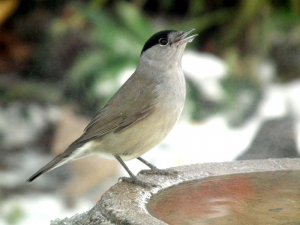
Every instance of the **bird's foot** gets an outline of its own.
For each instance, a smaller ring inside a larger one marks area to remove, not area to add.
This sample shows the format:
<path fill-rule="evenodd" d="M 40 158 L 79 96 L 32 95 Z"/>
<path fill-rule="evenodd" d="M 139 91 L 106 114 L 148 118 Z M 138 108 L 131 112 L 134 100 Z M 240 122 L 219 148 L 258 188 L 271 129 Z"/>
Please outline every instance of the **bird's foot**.
<path fill-rule="evenodd" d="M 122 177 L 118 179 L 120 180 L 118 181 L 121 181 L 131 183 L 142 187 L 147 188 L 157 187 L 158 185 L 146 182 L 145 182 L 141 180 L 136 177 Z"/>
<path fill-rule="evenodd" d="M 144 170 L 140 171 L 141 174 L 152 175 L 157 175 L 172 176 L 177 176 L 178 174 L 178 172 L 177 171 L 168 169 L 169 170 L 163 169 L 153 168 L 149 170 Z"/>

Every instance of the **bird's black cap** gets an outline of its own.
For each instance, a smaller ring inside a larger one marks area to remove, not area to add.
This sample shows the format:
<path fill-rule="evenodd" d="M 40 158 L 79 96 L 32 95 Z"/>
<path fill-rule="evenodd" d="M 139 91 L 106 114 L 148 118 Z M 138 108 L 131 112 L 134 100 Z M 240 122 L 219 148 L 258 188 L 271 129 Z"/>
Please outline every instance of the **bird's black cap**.
<path fill-rule="evenodd" d="M 156 33 L 149 38 L 146 42 L 141 52 L 141 54 L 146 51 L 146 50 L 159 43 L 159 39 L 162 38 L 166 38 L 166 39 L 168 38 L 168 34 L 172 32 L 177 32 L 174 30 L 163 30 L 165 31 L 161 31 Z"/>

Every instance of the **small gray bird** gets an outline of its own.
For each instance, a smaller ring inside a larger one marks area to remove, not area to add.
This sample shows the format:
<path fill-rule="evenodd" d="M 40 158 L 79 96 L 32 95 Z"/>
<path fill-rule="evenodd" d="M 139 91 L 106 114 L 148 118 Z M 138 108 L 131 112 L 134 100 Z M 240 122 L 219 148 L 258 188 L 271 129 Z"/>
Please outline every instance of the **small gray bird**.
<path fill-rule="evenodd" d="M 129 169 L 126 165 L 123 160 L 128 160 L 136 158 L 146 165 L 154 172 L 163 172 L 139 156 L 143 154 L 155 146 L 162 141 L 172 128 L 178 119 L 182 111 L 184 105 L 186 93 L 185 81 L 181 65 L 181 59 L 187 43 L 192 41 L 198 34 L 190 35 L 194 29 L 186 32 L 181 31 L 167 30 L 159 32 L 150 37 L 145 44 L 142 50 L 139 63 L 135 71 L 131 76 L 108 102 L 98 113 L 86 127 L 83 134 L 76 140 L 62 153 L 57 156 L 28 179 L 29 183 L 42 174 L 60 166 L 72 160 L 78 159 L 92 154 L 99 153 L 114 156 L 131 176 L 125 180 L 138 184 L 143 184 Z"/>

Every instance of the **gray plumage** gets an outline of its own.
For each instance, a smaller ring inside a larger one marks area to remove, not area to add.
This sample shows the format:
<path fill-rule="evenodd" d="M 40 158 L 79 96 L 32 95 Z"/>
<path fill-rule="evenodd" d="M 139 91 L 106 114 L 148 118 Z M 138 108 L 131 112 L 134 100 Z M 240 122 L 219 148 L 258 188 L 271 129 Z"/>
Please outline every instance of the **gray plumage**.
<path fill-rule="evenodd" d="M 42 174 L 64 164 L 69 161 L 76 159 L 95 153 L 107 154 L 120 157 L 125 160 L 136 158 L 152 148 L 156 145 L 167 135 L 178 119 L 182 111 L 185 99 L 185 83 L 183 74 L 180 63 L 183 52 L 187 43 L 193 39 L 195 35 L 188 37 L 189 32 L 164 31 L 164 33 L 158 33 L 152 36 L 144 46 L 138 67 L 132 75 L 104 107 L 97 114 L 86 127 L 83 134 L 76 140 L 61 154 L 56 157 L 27 180 L 31 181 Z M 160 45 L 161 37 L 166 38 L 170 46 Z"/>

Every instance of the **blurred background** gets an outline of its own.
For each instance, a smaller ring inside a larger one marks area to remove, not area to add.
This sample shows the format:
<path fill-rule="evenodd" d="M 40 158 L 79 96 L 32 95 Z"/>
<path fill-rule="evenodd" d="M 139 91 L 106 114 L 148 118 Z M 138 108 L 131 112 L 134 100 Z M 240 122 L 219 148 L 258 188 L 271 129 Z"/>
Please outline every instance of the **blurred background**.
<path fill-rule="evenodd" d="M 196 163 L 251 159 L 290 157 L 299 157 L 300 127 L 300 0 L 209 0 L 162 0 L 73 0 L 0 0 L 0 215 L 0 225 L 49 224 L 50 219 L 61 218 L 85 211 L 92 207 L 104 191 L 118 181 L 118 177 L 127 175 L 116 161 L 94 157 L 83 159 L 57 169 L 28 184 L 26 179 L 79 136 L 93 115 L 105 103 L 130 75 L 134 70 L 144 43 L 152 34 L 160 30 L 171 29 L 188 30 L 194 27 L 199 35 L 188 47 L 182 62 L 187 81 L 188 96 L 183 114 L 178 124 L 161 145 L 144 155 L 146 159 L 161 168 Z M 136 173 L 146 167 L 133 160 L 127 164 Z"/>

